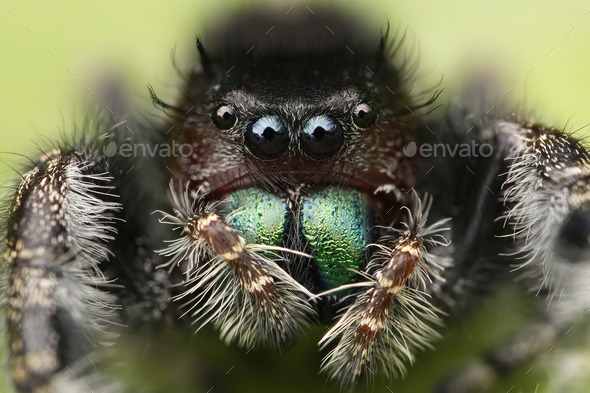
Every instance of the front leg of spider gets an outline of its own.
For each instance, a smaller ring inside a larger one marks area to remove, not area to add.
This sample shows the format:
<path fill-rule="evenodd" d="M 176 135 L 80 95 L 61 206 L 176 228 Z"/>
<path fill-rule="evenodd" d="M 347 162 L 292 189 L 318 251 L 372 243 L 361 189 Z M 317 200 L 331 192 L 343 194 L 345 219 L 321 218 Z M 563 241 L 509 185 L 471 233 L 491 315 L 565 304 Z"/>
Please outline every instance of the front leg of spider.
<path fill-rule="evenodd" d="M 96 344 L 90 337 L 99 335 L 105 324 L 113 318 L 113 297 L 98 289 L 107 282 L 98 269 L 99 262 L 107 257 L 108 252 L 105 243 L 112 239 L 115 232 L 112 217 L 120 207 L 118 203 L 101 199 L 100 195 L 110 180 L 109 176 L 82 157 L 71 152 L 55 152 L 47 155 L 22 178 L 9 208 L 6 240 L 7 278 L 8 298 L 6 303 L 10 354 L 9 367 L 18 392 L 51 392 L 59 390 L 57 379 L 73 387 L 87 355 Z"/>
<path fill-rule="evenodd" d="M 434 391 L 438 393 L 486 391 L 498 377 L 509 375 L 526 364 L 537 365 L 539 360 L 545 359 L 550 362 L 551 357 L 549 353 L 572 328 L 580 324 L 590 305 L 587 294 L 587 279 L 590 269 L 587 263 L 590 259 L 590 227 L 589 223 L 590 199 L 590 161 L 587 149 L 575 136 L 539 125 L 518 123 L 499 120 L 489 126 L 488 135 L 495 135 L 498 142 L 495 148 L 506 162 L 504 174 L 494 173 L 496 179 L 502 180 L 505 213 L 500 218 L 506 230 L 505 234 L 496 237 L 501 243 L 501 261 L 506 264 L 511 263 L 512 275 L 528 286 L 541 300 L 537 314 L 503 345 L 488 352 L 478 360 L 443 379 Z M 572 390 L 572 384 L 558 377 L 556 381 L 551 380 L 557 390 L 560 383 Z M 477 251 L 470 256 L 477 259 Z M 487 186 L 495 189 L 491 182 Z"/>

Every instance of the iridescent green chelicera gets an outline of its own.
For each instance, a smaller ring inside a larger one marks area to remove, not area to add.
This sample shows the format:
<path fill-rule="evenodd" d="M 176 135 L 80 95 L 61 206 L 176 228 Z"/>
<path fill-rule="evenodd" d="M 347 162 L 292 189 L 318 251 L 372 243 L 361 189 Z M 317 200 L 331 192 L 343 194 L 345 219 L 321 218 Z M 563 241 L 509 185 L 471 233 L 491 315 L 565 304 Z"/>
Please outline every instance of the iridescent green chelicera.
<path fill-rule="evenodd" d="M 231 201 L 226 211 L 234 213 L 227 223 L 242 235 L 248 243 L 283 246 L 289 223 L 294 223 L 298 220 L 299 234 L 307 248 L 303 250 L 313 256 L 317 270 L 312 273 L 318 275 L 320 285 L 326 289 L 334 288 L 355 281 L 356 273 L 352 270 L 361 270 L 366 263 L 367 257 L 365 247 L 370 243 L 369 226 L 369 210 L 359 191 L 331 186 L 301 198 L 296 219 L 290 220 L 292 213 L 287 206 L 287 200 L 262 189 L 251 188 L 237 191 L 231 194 Z"/>
<path fill-rule="evenodd" d="M 300 218 L 302 234 L 308 242 L 307 251 L 313 256 L 318 268 L 322 283 L 329 289 L 355 281 L 356 273 L 348 269 L 361 270 L 366 260 L 366 252 L 365 247 L 370 243 L 369 232 L 369 210 L 359 191 L 334 187 L 328 187 L 322 190 L 304 198 L 301 204 Z"/>
<path fill-rule="evenodd" d="M 247 243 L 281 246 L 285 235 L 287 218 L 287 208 L 285 199 L 279 197 L 262 189 L 249 188 L 232 193 L 228 211 L 237 213 L 233 217 L 228 223 L 231 227 L 235 229 L 243 236 Z"/>

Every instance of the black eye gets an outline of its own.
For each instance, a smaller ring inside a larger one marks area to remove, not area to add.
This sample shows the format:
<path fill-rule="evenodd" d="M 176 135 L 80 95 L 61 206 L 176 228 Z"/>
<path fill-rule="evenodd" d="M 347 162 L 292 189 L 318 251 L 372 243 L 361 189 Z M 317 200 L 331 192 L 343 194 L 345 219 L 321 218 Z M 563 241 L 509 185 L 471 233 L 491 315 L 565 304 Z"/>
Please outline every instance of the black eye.
<path fill-rule="evenodd" d="M 356 126 L 360 128 L 367 128 L 371 126 L 375 122 L 376 118 L 376 114 L 369 105 L 365 103 L 361 103 L 354 108 L 353 113 L 353 121 Z"/>
<path fill-rule="evenodd" d="M 245 134 L 245 144 L 249 151 L 255 156 L 261 159 L 268 160 L 279 158 L 287 151 L 289 143 L 289 138 L 288 131 L 281 121 L 276 117 L 264 117 L 249 126 Z"/>
<path fill-rule="evenodd" d="M 341 148 L 344 142 L 344 133 L 342 127 L 330 118 L 322 115 L 323 116 L 317 116 L 309 120 L 305 125 L 302 131 L 300 144 L 304 153 L 312 158 L 319 159 L 330 157 L 336 154 Z"/>
<path fill-rule="evenodd" d="M 215 110 L 212 114 L 212 119 L 214 123 L 218 128 L 222 130 L 226 130 L 232 128 L 236 122 L 236 116 L 233 109 L 227 105 L 222 105 Z"/>

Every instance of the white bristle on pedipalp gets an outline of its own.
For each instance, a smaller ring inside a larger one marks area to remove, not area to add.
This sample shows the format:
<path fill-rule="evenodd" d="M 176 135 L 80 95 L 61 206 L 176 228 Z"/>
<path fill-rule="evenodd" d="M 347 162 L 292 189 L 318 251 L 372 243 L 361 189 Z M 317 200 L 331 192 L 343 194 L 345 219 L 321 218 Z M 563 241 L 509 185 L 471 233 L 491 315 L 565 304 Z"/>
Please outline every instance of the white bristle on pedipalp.
<path fill-rule="evenodd" d="M 298 330 L 306 323 L 313 310 L 305 298 L 313 296 L 276 264 L 276 260 L 280 258 L 275 251 L 292 251 L 284 248 L 254 244 L 246 244 L 243 238 L 239 236 L 215 213 L 220 202 L 208 203 L 199 192 L 193 193 L 188 189 L 176 191 L 171 184 L 171 199 L 175 215 L 162 212 L 161 222 L 175 226 L 182 231 L 182 236 L 170 242 L 169 246 L 158 252 L 171 258 L 167 265 L 172 269 L 183 261 L 189 261 L 184 269 L 186 290 L 174 300 L 185 299 L 188 310 L 182 315 L 191 314 L 194 323 L 201 327 L 211 322 L 219 329 L 222 338 L 228 343 L 235 341 L 241 346 L 249 348 L 257 344 L 279 347 L 296 339 Z"/>
<path fill-rule="evenodd" d="M 333 379 L 339 379 L 344 387 L 352 387 L 364 373 L 370 380 L 377 370 L 395 376 L 406 373 L 406 362 L 413 363 L 415 350 L 431 348 L 430 342 L 440 336 L 431 325 L 440 324 L 437 314 L 442 313 L 429 303 L 427 294 L 421 291 L 428 290 L 427 282 L 442 281 L 439 272 L 449 264 L 448 260 L 429 254 L 424 244 L 448 246 L 441 232 L 449 229 L 443 227 L 448 220 L 439 221 L 429 227 L 425 226 L 430 205 L 430 198 L 424 206 L 416 194 L 413 210 L 408 209 L 409 216 L 405 224 L 406 230 L 393 230 L 394 234 L 383 236 L 378 243 L 370 245 L 377 248 L 365 270 L 365 274 L 373 277 L 365 283 L 369 288 L 358 294 L 351 305 L 343 311 L 337 323 L 319 342 L 323 349 L 338 340 L 336 345 L 323 360 L 322 369 Z"/>

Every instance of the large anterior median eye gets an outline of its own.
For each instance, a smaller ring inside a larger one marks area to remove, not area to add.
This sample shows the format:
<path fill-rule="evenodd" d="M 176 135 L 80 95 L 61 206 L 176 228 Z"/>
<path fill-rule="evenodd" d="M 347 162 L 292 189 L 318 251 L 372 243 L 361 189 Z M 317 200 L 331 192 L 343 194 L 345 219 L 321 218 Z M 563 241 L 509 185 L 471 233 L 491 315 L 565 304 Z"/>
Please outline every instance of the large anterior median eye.
<path fill-rule="evenodd" d="M 301 135 L 301 148 L 306 155 L 316 159 L 328 158 L 336 154 L 341 148 L 344 142 L 344 132 L 341 126 L 330 118 L 324 115 L 317 116 L 309 120 L 304 126 Z"/>
<path fill-rule="evenodd" d="M 245 144 L 249 151 L 255 156 L 261 159 L 268 160 L 279 158 L 287 151 L 289 143 L 289 137 L 287 128 L 283 124 L 276 116 L 264 117 L 258 120 L 250 126 L 248 128 L 245 134 Z"/>

